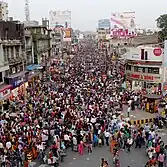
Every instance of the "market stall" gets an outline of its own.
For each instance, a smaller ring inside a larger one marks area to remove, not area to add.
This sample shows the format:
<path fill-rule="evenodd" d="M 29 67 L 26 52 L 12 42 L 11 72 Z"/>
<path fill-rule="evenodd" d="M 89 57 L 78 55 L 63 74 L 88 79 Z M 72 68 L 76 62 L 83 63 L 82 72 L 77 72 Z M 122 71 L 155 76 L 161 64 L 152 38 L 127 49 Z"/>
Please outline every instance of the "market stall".
<path fill-rule="evenodd" d="M 158 105 L 161 98 L 162 100 L 162 96 L 161 95 L 151 94 L 146 94 L 142 96 L 144 97 L 146 101 L 145 106 L 146 104 L 145 109 L 146 107 L 146 112 L 155 113 L 159 112 L 158 111 Z"/>

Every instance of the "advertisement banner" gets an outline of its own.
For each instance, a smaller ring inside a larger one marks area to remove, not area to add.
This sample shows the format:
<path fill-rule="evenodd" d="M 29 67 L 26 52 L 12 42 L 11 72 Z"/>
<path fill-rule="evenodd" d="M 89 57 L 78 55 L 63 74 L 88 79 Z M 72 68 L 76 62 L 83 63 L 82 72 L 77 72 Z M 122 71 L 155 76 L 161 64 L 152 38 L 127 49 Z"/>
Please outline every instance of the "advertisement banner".
<path fill-rule="evenodd" d="M 71 11 L 67 10 L 63 10 L 65 11 L 50 11 L 49 14 L 50 28 L 53 29 L 57 26 L 61 26 L 65 28 L 71 28 Z"/>
<path fill-rule="evenodd" d="M 129 48 L 129 50 L 127 52 L 127 60 L 143 60 L 141 59 L 142 51 L 145 53 L 147 53 L 147 58 L 146 62 L 147 61 L 162 62 L 163 60 L 163 50 L 161 50 L 161 48 L 148 47 L 144 47 L 140 46 L 142 47 L 133 48 Z M 157 50 L 156 52 L 155 54 L 155 50 Z M 141 62 L 144 63 L 144 62 L 145 61 Z"/>
<path fill-rule="evenodd" d="M 71 38 L 71 28 L 67 28 L 69 29 L 63 29 L 63 41 L 67 42 L 71 42 L 72 41 Z"/>
<path fill-rule="evenodd" d="M 136 26 L 135 21 L 135 12 L 125 12 L 121 13 L 112 13 L 110 18 L 111 24 L 111 36 L 124 38 L 131 38 L 136 36 L 135 30 Z"/>
<path fill-rule="evenodd" d="M 98 21 L 98 29 L 102 28 L 107 29 L 111 28 L 110 27 L 110 20 L 108 19 L 102 19 Z"/>

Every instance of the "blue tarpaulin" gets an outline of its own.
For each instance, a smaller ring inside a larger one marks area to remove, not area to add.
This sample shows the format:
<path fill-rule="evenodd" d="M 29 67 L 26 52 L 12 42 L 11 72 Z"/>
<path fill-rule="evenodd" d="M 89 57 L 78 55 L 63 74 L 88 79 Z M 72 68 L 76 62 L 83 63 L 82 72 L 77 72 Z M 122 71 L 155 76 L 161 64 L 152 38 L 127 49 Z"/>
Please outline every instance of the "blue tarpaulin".
<path fill-rule="evenodd" d="M 28 66 L 27 65 L 27 70 L 30 71 L 32 71 L 39 68 L 40 67 L 42 67 L 40 65 L 36 64 L 32 64 Z"/>

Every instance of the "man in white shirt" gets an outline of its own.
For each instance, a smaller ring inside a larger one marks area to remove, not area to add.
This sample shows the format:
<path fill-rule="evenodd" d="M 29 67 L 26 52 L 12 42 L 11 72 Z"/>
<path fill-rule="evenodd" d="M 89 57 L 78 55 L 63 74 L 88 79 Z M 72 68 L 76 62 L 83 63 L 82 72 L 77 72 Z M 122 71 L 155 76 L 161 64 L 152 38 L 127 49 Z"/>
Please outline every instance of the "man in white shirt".
<path fill-rule="evenodd" d="M 106 145 L 109 146 L 109 141 L 110 135 L 109 131 L 105 131 L 105 133 Z"/>
<path fill-rule="evenodd" d="M 130 149 L 133 143 L 133 140 L 130 136 L 127 140 L 127 151 L 130 152 Z"/>
<path fill-rule="evenodd" d="M 127 111 L 128 117 L 129 119 L 130 116 L 131 108 L 129 104 Z"/>

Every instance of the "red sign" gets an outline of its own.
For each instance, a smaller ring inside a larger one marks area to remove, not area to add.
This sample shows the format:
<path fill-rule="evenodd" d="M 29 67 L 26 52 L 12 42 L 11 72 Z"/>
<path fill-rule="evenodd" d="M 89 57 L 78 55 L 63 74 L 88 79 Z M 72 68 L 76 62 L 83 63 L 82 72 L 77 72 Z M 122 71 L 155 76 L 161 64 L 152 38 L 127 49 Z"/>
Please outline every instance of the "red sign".
<path fill-rule="evenodd" d="M 129 32 L 129 31 L 127 28 L 126 30 L 120 29 L 112 29 L 111 32 L 110 36 L 112 37 L 116 37 L 123 38 L 127 37 L 132 38 L 130 37 L 134 37 L 137 35 L 133 32 Z"/>
<path fill-rule="evenodd" d="M 162 53 L 162 49 L 160 48 L 155 48 L 153 51 L 154 55 L 156 56 L 160 56 Z"/>
<path fill-rule="evenodd" d="M 143 76 L 139 74 L 129 74 L 129 78 L 130 77 L 134 79 L 139 79 L 143 80 L 152 81 L 154 80 L 154 77 L 152 76 Z"/>

